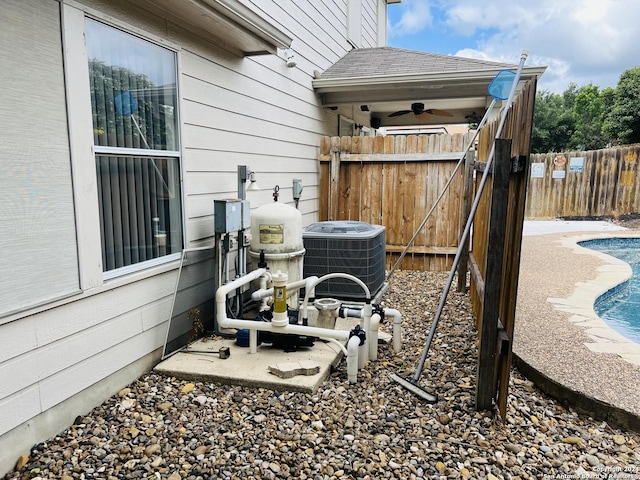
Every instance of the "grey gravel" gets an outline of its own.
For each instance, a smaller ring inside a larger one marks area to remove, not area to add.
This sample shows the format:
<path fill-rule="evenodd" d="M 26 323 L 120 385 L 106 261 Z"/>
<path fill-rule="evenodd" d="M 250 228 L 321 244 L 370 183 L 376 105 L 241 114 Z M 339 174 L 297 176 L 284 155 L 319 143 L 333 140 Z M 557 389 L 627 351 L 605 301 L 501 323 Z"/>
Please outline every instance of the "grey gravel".
<path fill-rule="evenodd" d="M 512 372 L 507 416 L 502 420 L 496 412 L 477 412 L 474 408 L 477 333 L 467 296 L 451 292 L 421 378 L 424 386 L 440 395 L 438 403 L 430 406 L 389 379 L 389 372 L 411 375 L 420 356 L 447 274 L 398 271 L 384 300 L 384 306 L 399 309 L 403 315 L 403 350 L 396 356 L 389 348 L 381 347 L 378 361 L 369 363 L 360 373 L 357 385 L 348 384 L 344 360 L 315 395 L 187 381 L 148 373 L 53 438 L 34 446 L 23 469 L 6 474 L 5 479 L 167 479 L 171 480 L 296 478 L 319 480 L 342 479 L 480 479 L 530 479 L 594 473 L 600 478 L 625 470 L 640 479 L 640 436 L 613 428 L 606 423 L 581 416 L 548 398 L 516 371 Z"/>

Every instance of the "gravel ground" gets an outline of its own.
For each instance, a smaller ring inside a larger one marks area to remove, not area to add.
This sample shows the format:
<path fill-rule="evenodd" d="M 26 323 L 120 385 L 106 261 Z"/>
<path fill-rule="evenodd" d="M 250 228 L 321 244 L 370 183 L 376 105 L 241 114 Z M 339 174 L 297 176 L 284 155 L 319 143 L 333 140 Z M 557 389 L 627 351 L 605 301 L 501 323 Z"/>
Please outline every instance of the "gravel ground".
<path fill-rule="evenodd" d="M 389 379 L 390 372 L 412 375 L 425 341 L 448 274 L 395 272 L 384 305 L 403 312 L 404 349 L 395 357 L 389 348 L 381 347 L 379 359 L 360 371 L 357 385 L 347 384 L 345 361 L 315 395 L 184 381 L 149 373 L 127 387 L 53 438 L 35 446 L 21 468 L 6 475 L 4 479 L 99 479 L 114 480 L 144 478 L 177 480 L 298 478 L 303 479 L 502 479 L 573 478 L 590 473 L 595 478 L 640 478 L 640 436 L 580 416 L 543 395 L 515 370 L 512 375 L 507 416 L 503 420 L 494 412 L 475 412 L 474 407 L 477 336 L 467 296 L 451 292 L 425 367 L 422 383 L 441 397 L 436 405 L 427 404 Z"/>

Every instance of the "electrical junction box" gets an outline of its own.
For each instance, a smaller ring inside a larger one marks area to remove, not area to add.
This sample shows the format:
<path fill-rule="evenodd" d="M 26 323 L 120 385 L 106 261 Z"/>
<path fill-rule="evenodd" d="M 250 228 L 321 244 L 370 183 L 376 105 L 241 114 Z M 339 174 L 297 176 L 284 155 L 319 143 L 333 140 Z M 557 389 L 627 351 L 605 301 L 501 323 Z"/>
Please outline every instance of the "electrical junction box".
<path fill-rule="evenodd" d="M 249 202 L 245 200 L 233 199 L 226 199 L 222 200 L 214 200 L 214 228 L 216 233 L 227 233 L 250 228 L 250 209 Z"/>
<path fill-rule="evenodd" d="M 384 226 L 354 221 L 327 221 L 314 223 L 303 230 L 303 241 L 306 252 L 304 257 L 303 270 L 304 277 L 313 276 L 319 277 L 331 273 L 346 273 L 356 277 L 369 287 L 372 299 L 384 283 L 386 260 L 386 230 Z M 330 297 L 343 300 L 362 301 L 366 300 L 366 295 L 362 287 L 352 280 L 343 278 L 331 278 L 320 283 L 315 287 L 317 297 L 322 298 Z"/>

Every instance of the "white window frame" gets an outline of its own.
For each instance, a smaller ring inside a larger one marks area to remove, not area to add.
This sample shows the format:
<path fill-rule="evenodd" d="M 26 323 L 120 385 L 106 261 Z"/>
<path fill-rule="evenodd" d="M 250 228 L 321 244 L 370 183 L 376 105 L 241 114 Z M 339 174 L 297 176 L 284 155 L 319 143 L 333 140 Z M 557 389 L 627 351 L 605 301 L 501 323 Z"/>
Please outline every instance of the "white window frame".
<path fill-rule="evenodd" d="M 87 49 L 84 40 L 85 18 L 91 18 L 127 32 L 175 52 L 177 65 L 177 88 L 180 93 L 180 51 L 178 47 L 137 28 L 101 14 L 92 9 L 68 0 L 62 6 L 64 55 L 71 157 L 73 178 L 80 279 L 80 287 L 84 291 L 103 286 L 106 281 L 147 270 L 149 276 L 159 273 L 156 268 L 181 259 L 181 252 L 176 253 L 105 272 L 103 270 L 96 165 L 96 154 L 108 153 L 109 147 L 100 147 L 94 146 Z M 160 153 L 178 157 L 180 178 L 180 203 L 183 246 L 186 242 L 185 211 L 183 188 L 183 147 L 180 141 L 180 149 L 176 151 L 167 151 Z M 181 97 L 178 92 L 178 137 L 182 138 L 182 125 L 180 114 Z M 138 280 L 140 275 L 136 275 L 131 281 Z M 144 152 L 137 150 L 134 154 L 139 155 Z M 154 157 L 160 152 L 153 150 Z M 119 153 L 127 153 L 120 149 L 117 149 Z"/>

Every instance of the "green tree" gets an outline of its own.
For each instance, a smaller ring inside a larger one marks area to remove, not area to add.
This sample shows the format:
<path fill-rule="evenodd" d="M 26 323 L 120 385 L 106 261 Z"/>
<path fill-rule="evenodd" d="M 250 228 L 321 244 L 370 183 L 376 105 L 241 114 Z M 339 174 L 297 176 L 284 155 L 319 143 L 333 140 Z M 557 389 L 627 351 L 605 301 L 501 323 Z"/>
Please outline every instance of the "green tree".
<path fill-rule="evenodd" d="M 173 111 L 167 105 L 171 106 L 175 96 L 174 92 L 167 93 L 165 88 L 156 86 L 147 76 L 124 67 L 111 65 L 99 60 L 90 59 L 89 66 L 94 135 L 96 145 L 138 148 L 171 149 L 175 148 L 175 140 L 172 133 Z"/>
<path fill-rule="evenodd" d="M 533 153 L 555 152 L 565 150 L 575 129 L 575 121 L 572 114 L 576 87 L 572 85 L 562 96 L 544 89 L 537 93 L 535 106 L 531 148 Z"/>
<path fill-rule="evenodd" d="M 602 132 L 602 128 L 606 111 L 603 95 L 600 91 L 598 86 L 590 84 L 578 89 L 577 93 L 574 98 L 573 115 L 575 123 L 575 129 L 567 145 L 568 149 L 575 150 L 593 150 L 602 148 L 606 146 L 607 142 Z"/>
<path fill-rule="evenodd" d="M 612 144 L 627 144 L 640 142 L 640 66 L 636 66 L 623 72 L 613 95 L 613 104 L 603 124 L 603 130 L 605 135 Z"/>

